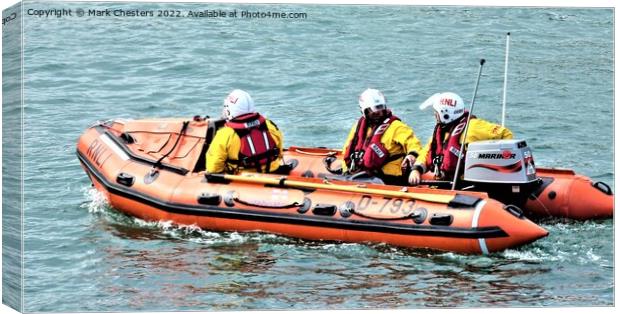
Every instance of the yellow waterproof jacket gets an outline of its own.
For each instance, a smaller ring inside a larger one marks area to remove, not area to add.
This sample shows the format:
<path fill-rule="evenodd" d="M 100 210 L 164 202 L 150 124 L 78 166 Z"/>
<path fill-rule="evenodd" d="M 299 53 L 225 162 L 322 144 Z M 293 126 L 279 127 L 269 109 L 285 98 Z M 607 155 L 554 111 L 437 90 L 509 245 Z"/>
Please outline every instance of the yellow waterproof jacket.
<path fill-rule="evenodd" d="M 465 143 L 468 144 L 472 142 L 487 140 L 506 139 L 513 139 L 513 134 L 509 129 L 493 123 L 477 118 L 471 118 L 469 122 L 470 123 Z M 428 170 L 425 165 L 427 164 L 426 158 L 434 137 L 434 133 L 419 154 L 420 155 L 416 161 L 416 165 L 420 165 L 425 172 Z M 462 143 L 465 135 L 463 131 L 459 142 Z M 451 135 L 446 132 L 446 139 Z"/>
<path fill-rule="evenodd" d="M 220 173 L 225 172 L 230 173 L 234 173 L 238 171 L 239 166 L 227 161 L 232 160 L 237 162 L 241 145 L 241 141 L 235 130 L 228 126 L 224 126 L 217 131 L 206 154 L 206 171 L 212 173 Z M 282 157 L 283 137 L 281 132 L 274 123 L 267 119 L 266 120 L 267 127 L 280 152 L 277 159 L 271 162 L 270 167 L 270 171 L 274 171 L 278 169 L 281 164 Z M 267 168 L 263 166 L 263 172 Z M 251 171 L 256 169 L 247 169 Z"/>
<path fill-rule="evenodd" d="M 399 154 L 405 155 L 411 152 L 418 154 L 422 148 L 419 140 L 412 129 L 400 120 L 394 120 L 389 126 L 381 138 L 380 142 L 382 143 L 391 156 Z M 400 158 L 389 162 L 382 167 L 382 171 L 385 175 L 396 176 L 401 176 L 402 174 L 401 165 L 403 158 Z M 344 153 L 351 142 L 356 133 L 357 123 L 355 123 L 351 129 L 342 150 L 344 155 Z M 343 159 L 342 164 L 342 170 L 347 172 L 347 166 Z M 367 130 L 367 135 L 371 137 L 372 128 L 368 127 Z"/>

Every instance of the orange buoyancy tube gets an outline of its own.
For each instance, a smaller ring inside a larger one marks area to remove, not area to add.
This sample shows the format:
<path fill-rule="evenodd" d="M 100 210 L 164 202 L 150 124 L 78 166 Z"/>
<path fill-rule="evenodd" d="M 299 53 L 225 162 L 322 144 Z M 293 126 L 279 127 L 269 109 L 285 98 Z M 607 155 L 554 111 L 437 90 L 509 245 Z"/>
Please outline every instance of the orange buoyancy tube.
<path fill-rule="evenodd" d="M 602 182 L 594 182 L 586 176 L 575 174 L 572 170 L 537 168 L 537 174 L 543 181 L 541 186 L 527 201 L 525 206 L 531 214 L 531 216 L 542 217 L 560 217 L 580 220 L 612 218 L 614 209 L 614 197 L 610 187 Z"/>
<path fill-rule="evenodd" d="M 201 173 L 179 172 L 164 163 L 155 176 L 152 175 L 152 162 L 130 153 L 128 145 L 113 134 L 122 134 L 122 130 L 107 132 L 108 127 L 100 126 L 88 129 L 80 138 L 77 147 L 78 158 L 96 188 L 104 194 L 114 208 L 133 216 L 150 221 L 170 221 L 183 225 L 195 225 L 208 230 L 249 232 L 260 231 L 313 240 L 333 240 L 351 242 L 365 242 L 386 243 L 398 246 L 476 254 L 493 252 L 529 243 L 547 235 L 546 231 L 513 210 L 506 210 L 503 204 L 488 198 L 484 193 L 458 192 L 416 188 L 414 192 L 449 197 L 449 202 L 424 200 L 408 197 L 385 197 L 375 190 L 398 192 L 400 187 L 380 185 L 358 186 L 353 182 L 332 183 L 346 185 L 360 190 L 356 192 L 341 192 L 319 187 L 325 185 L 321 179 L 299 177 L 290 179 L 301 184 L 308 183 L 318 184 L 318 187 L 305 189 L 288 187 L 284 179 L 275 175 L 253 173 L 251 178 L 273 178 L 282 184 L 269 185 L 231 180 L 216 180 Z"/>

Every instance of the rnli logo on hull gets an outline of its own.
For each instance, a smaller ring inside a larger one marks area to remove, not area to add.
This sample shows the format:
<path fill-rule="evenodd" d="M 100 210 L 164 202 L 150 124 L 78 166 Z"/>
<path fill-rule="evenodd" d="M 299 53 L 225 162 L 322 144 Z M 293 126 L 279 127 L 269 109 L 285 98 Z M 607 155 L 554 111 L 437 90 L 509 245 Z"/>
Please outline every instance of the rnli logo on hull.
<path fill-rule="evenodd" d="M 97 139 L 90 144 L 85 154 L 99 167 L 101 167 L 105 161 L 109 158 L 111 154 L 104 143 Z"/>

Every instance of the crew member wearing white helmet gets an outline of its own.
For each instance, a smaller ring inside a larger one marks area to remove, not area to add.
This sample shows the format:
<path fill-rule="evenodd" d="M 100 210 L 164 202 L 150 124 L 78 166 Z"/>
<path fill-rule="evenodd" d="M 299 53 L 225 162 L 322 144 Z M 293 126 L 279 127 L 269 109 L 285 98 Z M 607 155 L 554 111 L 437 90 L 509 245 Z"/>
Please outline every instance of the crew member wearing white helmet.
<path fill-rule="evenodd" d="M 212 141 L 206 154 L 206 171 L 212 173 L 235 173 L 242 169 L 248 169 L 260 172 L 271 172 L 277 170 L 281 164 L 282 158 L 282 148 L 283 138 L 282 134 L 274 123 L 256 112 L 254 102 L 248 93 L 242 90 L 235 89 L 224 100 L 223 116 L 226 120 L 225 126 L 218 130 Z"/>
<path fill-rule="evenodd" d="M 460 151 L 464 138 L 464 133 L 469 112 L 465 110 L 465 104 L 460 96 L 452 92 L 436 93 L 419 106 L 421 110 L 432 106 L 437 123 L 430 139 L 420 153 L 413 170 L 409 176 L 409 184 L 418 185 L 421 179 L 421 175 L 427 171 L 433 171 L 436 180 L 453 180 L 457 165 Z M 471 116 L 465 144 L 477 141 L 499 139 L 511 139 L 513 135 L 509 129 L 493 123 Z M 464 157 L 461 162 L 464 163 Z"/>
<path fill-rule="evenodd" d="M 352 128 L 345 143 L 343 150 L 344 154 L 344 160 L 342 168 L 344 173 L 354 173 L 365 171 L 370 174 L 379 176 L 386 184 L 407 185 L 407 175 L 404 170 L 412 168 L 421 148 L 420 142 L 415 135 L 412 129 L 395 116 L 387 107 L 386 97 L 377 89 L 367 89 L 359 97 L 359 105 L 362 115 Z"/>

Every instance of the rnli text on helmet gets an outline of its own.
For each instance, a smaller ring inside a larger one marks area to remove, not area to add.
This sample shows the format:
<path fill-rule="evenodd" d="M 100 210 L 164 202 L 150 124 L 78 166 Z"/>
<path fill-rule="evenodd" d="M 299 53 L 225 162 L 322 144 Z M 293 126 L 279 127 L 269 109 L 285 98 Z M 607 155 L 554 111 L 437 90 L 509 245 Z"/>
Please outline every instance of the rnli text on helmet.
<path fill-rule="evenodd" d="M 452 98 L 444 98 L 440 99 L 440 105 L 445 105 L 455 107 L 457 104 L 457 100 Z"/>

